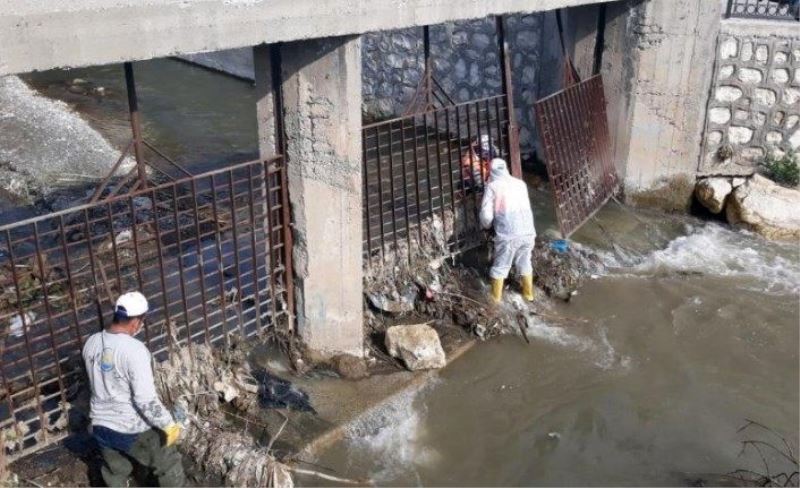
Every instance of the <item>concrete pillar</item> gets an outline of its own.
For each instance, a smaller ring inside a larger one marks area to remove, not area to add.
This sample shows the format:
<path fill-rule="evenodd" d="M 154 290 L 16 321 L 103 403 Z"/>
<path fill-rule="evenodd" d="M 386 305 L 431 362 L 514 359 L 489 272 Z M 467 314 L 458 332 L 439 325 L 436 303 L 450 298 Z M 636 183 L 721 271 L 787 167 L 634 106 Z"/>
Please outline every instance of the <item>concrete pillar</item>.
<path fill-rule="evenodd" d="M 280 150 L 277 146 L 277 121 L 275 115 L 275 89 L 273 77 L 272 52 L 277 46 L 263 44 L 252 48 L 256 97 L 256 112 L 257 116 L 259 152 L 262 159 L 267 159 L 277 154 Z"/>
<path fill-rule="evenodd" d="M 342 353 L 363 356 L 362 248 L 361 59 L 361 37 L 346 36 L 285 43 L 280 47 L 283 103 L 289 188 L 294 228 L 294 254 L 297 328 L 301 337 L 311 350 L 326 356 Z"/>
<path fill-rule="evenodd" d="M 699 161 L 706 107 L 712 79 L 716 42 L 722 14 L 720 2 L 691 0 L 652 0 L 646 3 L 626 2 L 632 9 L 626 20 L 629 35 L 609 37 L 607 23 L 607 63 L 614 59 L 619 61 L 618 65 L 607 65 L 604 71 L 631 70 L 631 80 L 621 80 L 630 98 L 624 105 L 630 110 L 628 124 L 630 128 L 629 143 L 617 155 L 626 161 L 625 184 L 626 196 L 632 203 L 659 207 L 671 210 L 683 210 L 689 206 Z M 615 39 L 622 41 L 609 48 L 608 42 Z M 617 22 L 622 19 L 610 18 L 608 22 Z M 614 9 L 616 4 L 610 4 L 609 9 Z"/>

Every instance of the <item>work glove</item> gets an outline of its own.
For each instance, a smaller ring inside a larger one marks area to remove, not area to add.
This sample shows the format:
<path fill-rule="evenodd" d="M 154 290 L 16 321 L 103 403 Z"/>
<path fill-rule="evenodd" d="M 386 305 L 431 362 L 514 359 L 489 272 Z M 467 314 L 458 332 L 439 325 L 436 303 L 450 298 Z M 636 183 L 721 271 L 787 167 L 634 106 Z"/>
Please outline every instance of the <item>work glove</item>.
<path fill-rule="evenodd" d="M 170 447 L 177 443 L 178 439 L 179 439 L 182 428 L 179 423 L 171 423 L 163 429 L 166 436 L 166 447 Z"/>

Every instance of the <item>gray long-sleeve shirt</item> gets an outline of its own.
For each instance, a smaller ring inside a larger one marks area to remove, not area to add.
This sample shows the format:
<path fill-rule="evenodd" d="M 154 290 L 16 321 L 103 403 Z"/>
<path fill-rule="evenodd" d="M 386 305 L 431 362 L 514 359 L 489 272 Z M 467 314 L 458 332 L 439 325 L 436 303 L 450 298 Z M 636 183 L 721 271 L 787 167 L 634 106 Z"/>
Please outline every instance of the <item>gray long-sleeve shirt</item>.
<path fill-rule="evenodd" d="M 83 356 L 91 388 L 91 410 L 90 415 L 93 425 L 100 425 L 121 433 L 135 434 L 143 432 L 153 427 L 162 429 L 174 421 L 170 412 L 161 402 L 155 388 L 151 362 L 151 354 L 142 342 L 126 334 L 103 331 L 90 336 L 83 347 Z"/>

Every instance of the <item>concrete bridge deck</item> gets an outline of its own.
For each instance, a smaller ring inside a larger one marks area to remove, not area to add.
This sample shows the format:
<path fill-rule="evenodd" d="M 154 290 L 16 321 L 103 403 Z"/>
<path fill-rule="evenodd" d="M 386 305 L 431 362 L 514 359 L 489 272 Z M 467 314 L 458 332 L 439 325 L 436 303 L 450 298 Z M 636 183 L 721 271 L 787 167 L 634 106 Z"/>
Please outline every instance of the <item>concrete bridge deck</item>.
<path fill-rule="evenodd" d="M 489 15 L 533 12 L 593 3 L 603 3 L 611 0 L 255 0 L 0 0 L 0 76 L 61 67 L 78 67 L 251 46 L 261 44 L 355 34 L 484 17 Z"/>

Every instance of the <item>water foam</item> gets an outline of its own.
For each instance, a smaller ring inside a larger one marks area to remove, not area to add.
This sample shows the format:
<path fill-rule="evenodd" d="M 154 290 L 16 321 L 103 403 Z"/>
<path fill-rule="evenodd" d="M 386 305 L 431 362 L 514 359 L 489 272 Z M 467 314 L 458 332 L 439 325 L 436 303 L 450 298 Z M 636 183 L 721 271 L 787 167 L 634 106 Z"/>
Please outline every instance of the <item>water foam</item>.
<path fill-rule="evenodd" d="M 688 234 L 674 239 L 663 249 L 654 251 L 632 263 L 626 263 L 634 272 L 643 274 L 679 272 L 743 278 L 748 278 L 758 282 L 759 291 L 782 294 L 800 294 L 800 246 L 796 243 L 783 243 L 767 241 L 751 233 L 743 231 L 734 231 L 717 224 L 707 224 L 700 227 L 688 227 Z M 614 268 L 622 267 L 619 258 L 607 256 L 607 266 Z"/>
<path fill-rule="evenodd" d="M 435 464 L 440 457 L 437 451 L 426 444 L 427 432 L 424 421 L 425 413 L 424 406 L 414 405 L 418 395 L 438 381 L 432 380 L 419 387 L 403 392 L 384 404 L 371 410 L 348 427 L 347 437 L 352 441 L 351 448 L 355 451 L 351 456 L 359 458 L 367 457 L 377 459 L 376 465 L 382 466 L 379 470 L 371 474 L 372 481 L 383 482 L 406 478 L 410 474 L 419 480 L 418 468 Z"/>
<path fill-rule="evenodd" d="M 607 337 L 607 329 L 602 326 L 596 328 L 598 338 L 581 337 L 570 333 L 563 328 L 544 321 L 534 316 L 527 318 L 527 327 L 526 331 L 529 337 L 539 339 L 563 347 L 587 353 L 597 367 L 604 370 L 610 370 L 616 368 L 627 369 L 630 364 L 630 358 L 619 355 Z"/>

